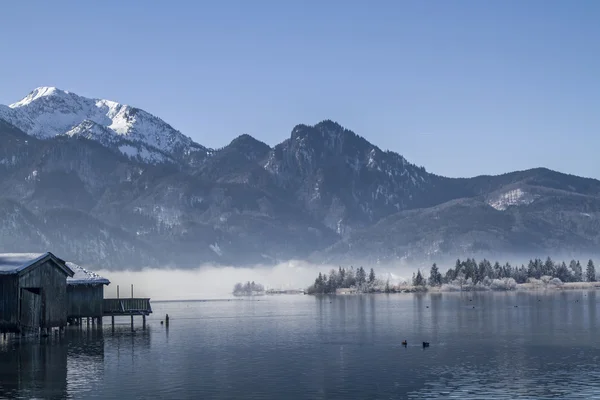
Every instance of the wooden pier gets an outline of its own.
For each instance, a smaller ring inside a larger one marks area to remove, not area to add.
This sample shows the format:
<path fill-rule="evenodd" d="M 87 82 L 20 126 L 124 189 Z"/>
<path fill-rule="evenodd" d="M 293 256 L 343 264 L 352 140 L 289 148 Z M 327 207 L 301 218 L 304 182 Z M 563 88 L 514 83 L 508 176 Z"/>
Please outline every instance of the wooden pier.
<path fill-rule="evenodd" d="M 152 313 L 152 310 L 150 302 L 150 298 L 111 298 L 107 299 L 103 299 L 103 316 L 110 316 L 113 330 L 114 327 L 115 316 L 130 316 L 131 320 L 131 327 L 133 331 L 134 316 L 142 316 L 143 322 L 143 329 L 145 329 L 146 323 L 146 316 Z"/>

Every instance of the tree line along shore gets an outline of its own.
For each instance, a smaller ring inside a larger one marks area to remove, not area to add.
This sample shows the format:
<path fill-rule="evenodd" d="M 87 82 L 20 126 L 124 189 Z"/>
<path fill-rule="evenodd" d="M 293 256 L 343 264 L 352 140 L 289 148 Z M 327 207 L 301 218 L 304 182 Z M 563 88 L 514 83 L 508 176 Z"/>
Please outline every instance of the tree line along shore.
<path fill-rule="evenodd" d="M 319 273 L 313 284 L 306 290 L 306 294 L 333 294 L 418 292 L 431 290 L 444 291 L 471 291 L 552 288 L 590 288 L 596 286 L 597 279 L 594 261 L 590 259 L 584 268 L 579 260 L 556 262 L 548 256 L 545 261 L 541 259 L 531 259 L 527 265 L 514 266 L 507 262 L 502 264 L 484 259 L 478 262 L 473 258 L 458 261 L 442 275 L 436 263 L 431 266 L 428 277 L 419 269 L 413 274 L 411 280 L 398 283 L 390 282 L 389 278 L 378 277 L 372 267 L 368 273 L 362 266 L 356 269 L 354 267 L 333 269 L 327 274 Z"/>

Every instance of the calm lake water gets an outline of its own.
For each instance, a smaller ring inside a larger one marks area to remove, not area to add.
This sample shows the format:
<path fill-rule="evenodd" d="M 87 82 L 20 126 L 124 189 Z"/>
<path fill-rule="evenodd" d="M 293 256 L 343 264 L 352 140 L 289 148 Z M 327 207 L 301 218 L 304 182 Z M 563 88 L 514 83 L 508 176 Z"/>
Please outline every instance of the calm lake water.
<path fill-rule="evenodd" d="M 600 398 L 600 318 L 599 295 L 593 291 L 558 292 L 404 294 L 322 297 L 287 295 L 262 297 L 258 300 L 153 303 L 154 312 L 144 332 L 138 323 L 133 334 L 125 317 L 112 333 L 108 318 L 103 329 L 69 328 L 63 336 L 46 339 L 0 340 L 0 398 L 61 398 L 283 399 L 400 399 L 404 398 L 587 399 Z M 159 323 L 167 312 L 171 318 L 169 328 Z M 422 341 L 430 341 L 430 347 L 422 348 Z M 406 348 L 400 344 L 405 339 L 409 342 Z"/>

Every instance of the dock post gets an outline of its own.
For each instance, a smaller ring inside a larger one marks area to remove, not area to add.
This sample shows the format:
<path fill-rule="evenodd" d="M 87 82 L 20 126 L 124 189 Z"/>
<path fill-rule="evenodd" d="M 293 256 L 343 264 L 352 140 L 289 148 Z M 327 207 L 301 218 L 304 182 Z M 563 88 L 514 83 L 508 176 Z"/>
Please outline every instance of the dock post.
<path fill-rule="evenodd" d="M 99 327 L 102 327 L 103 323 L 103 319 L 102 317 L 98 317 L 97 323 Z"/>
<path fill-rule="evenodd" d="M 170 325 L 169 324 L 169 317 L 167 313 L 165 319 L 166 326 Z"/>
<path fill-rule="evenodd" d="M 133 333 L 134 329 L 134 317 L 135 316 L 131 315 L 131 330 Z"/>
<path fill-rule="evenodd" d="M 146 316 L 144 313 L 143 318 L 143 330 L 147 329 L 146 328 Z"/>
<path fill-rule="evenodd" d="M 114 315 L 112 316 L 111 317 L 111 321 L 112 331 L 114 331 L 115 325 L 115 319 Z"/>
<path fill-rule="evenodd" d="M 87 317 L 87 324 L 88 328 L 90 324 L 90 319 L 91 318 Z"/>

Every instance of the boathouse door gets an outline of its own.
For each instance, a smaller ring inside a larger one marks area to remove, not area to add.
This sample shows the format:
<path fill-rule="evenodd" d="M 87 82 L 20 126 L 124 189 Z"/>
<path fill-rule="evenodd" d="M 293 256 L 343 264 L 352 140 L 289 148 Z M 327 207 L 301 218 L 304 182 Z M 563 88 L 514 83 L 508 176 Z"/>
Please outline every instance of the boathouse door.
<path fill-rule="evenodd" d="M 41 288 L 21 288 L 20 299 L 20 325 L 24 331 L 33 331 L 40 328 L 42 319 L 42 303 Z"/>

